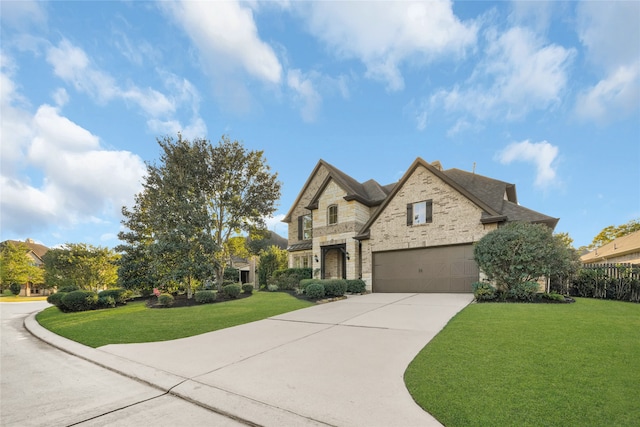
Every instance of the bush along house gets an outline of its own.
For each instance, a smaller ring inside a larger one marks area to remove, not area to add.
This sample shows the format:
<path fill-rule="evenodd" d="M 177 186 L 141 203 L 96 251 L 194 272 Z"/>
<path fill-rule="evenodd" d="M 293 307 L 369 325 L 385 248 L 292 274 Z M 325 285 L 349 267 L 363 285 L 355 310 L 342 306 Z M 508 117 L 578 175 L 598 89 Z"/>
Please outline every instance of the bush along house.
<path fill-rule="evenodd" d="M 508 222 L 521 221 L 544 224 L 553 229 L 559 220 L 518 205 L 515 185 L 458 169 L 443 170 L 439 161 L 429 163 L 418 157 L 397 183 L 382 186 L 373 179 L 361 183 L 323 160 L 318 162 L 283 221 L 289 225 L 288 243 L 289 267 L 311 267 L 318 278 L 364 279 L 369 292 L 471 292 L 471 284 L 479 280 L 479 270 L 473 258 L 473 244 L 489 232 Z"/>

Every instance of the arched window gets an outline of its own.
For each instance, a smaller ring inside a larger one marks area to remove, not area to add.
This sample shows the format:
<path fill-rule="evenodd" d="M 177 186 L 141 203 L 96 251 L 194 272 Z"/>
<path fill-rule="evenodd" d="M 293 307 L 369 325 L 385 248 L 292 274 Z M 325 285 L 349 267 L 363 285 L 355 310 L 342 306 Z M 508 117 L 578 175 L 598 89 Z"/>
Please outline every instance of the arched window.
<path fill-rule="evenodd" d="M 330 225 L 337 224 L 338 222 L 338 206 L 336 205 L 332 205 L 328 207 L 328 224 Z"/>

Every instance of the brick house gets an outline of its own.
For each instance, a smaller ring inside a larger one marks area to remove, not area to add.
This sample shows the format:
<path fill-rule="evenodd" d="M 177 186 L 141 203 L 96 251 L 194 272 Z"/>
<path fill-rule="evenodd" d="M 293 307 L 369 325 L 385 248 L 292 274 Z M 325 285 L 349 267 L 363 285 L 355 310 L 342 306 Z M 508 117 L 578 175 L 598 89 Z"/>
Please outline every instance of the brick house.
<path fill-rule="evenodd" d="M 283 221 L 289 225 L 289 267 L 312 267 L 315 277 L 330 278 L 363 279 L 372 292 L 470 292 L 472 283 L 479 280 L 479 270 L 473 258 L 473 244 L 490 231 L 507 222 L 522 221 L 545 224 L 553 229 L 559 220 L 518 205 L 515 185 L 457 169 L 443 170 L 440 162 L 429 163 L 418 157 L 397 183 L 383 186 L 372 180 L 361 183 L 323 160 L 318 162 Z"/>
<path fill-rule="evenodd" d="M 24 242 L 13 240 L 8 240 L 1 243 L 1 244 L 22 245 L 26 248 L 30 264 L 39 268 L 44 269 L 44 255 L 50 250 L 46 246 L 36 243 L 33 239 L 27 238 Z M 42 284 L 38 283 L 26 282 L 28 283 L 21 284 L 20 296 L 44 295 L 48 295 L 52 292 Z"/>

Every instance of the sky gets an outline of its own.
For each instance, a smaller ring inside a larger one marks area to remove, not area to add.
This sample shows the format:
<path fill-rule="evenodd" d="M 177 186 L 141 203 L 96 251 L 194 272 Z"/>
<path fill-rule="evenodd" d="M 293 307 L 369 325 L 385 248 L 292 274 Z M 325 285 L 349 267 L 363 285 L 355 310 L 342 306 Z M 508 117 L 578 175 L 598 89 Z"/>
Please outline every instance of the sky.
<path fill-rule="evenodd" d="M 156 163 L 161 153 L 156 139 L 180 134 L 187 138 L 206 138 L 216 145 L 223 134 L 252 150 L 261 150 L 282 184 L 282 195 L 268 229 L 287 237 L 287 225 L 281 222 L 320 158 L 362 182 L 373 178 L 383 186 L 397 181 L 417 157 L 515 184 L 520 205 L 560 219 L 555 231 L 568 233 L 577 247 L 589 244 L 602 228 L 640 218 L 640 1 L 600 2 L 462 2 L 222 1 L 218 2 L 72 1 L 1 1 L 0 6 L 0 127 L 1 147 L 0 240 L 29 238 L 50 247 L 73 242 L 113 248 L 118 244 L 122 206 L 131 206 L 145 176 L 145 162 Z"/>

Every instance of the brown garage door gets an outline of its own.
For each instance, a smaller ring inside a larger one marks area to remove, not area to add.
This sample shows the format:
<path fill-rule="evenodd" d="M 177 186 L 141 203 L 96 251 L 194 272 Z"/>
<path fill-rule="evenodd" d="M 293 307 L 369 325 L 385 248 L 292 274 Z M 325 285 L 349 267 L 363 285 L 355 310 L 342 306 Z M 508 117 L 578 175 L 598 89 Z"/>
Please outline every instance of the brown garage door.
<path fill-rule="evenodd" d="M 452 292 L 462 293 L 471 291 L 471 284 L 479 280 L 479 273 L 477 265 L 473 259 L 473 245 L 459 245 L 457 246 L 447 246 L 379 252 L 373 252 L 373 292 L 417 292 L 421 293 Z"/>

